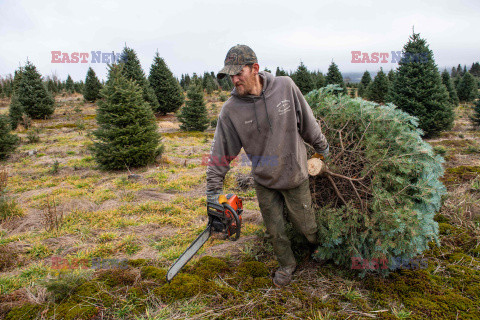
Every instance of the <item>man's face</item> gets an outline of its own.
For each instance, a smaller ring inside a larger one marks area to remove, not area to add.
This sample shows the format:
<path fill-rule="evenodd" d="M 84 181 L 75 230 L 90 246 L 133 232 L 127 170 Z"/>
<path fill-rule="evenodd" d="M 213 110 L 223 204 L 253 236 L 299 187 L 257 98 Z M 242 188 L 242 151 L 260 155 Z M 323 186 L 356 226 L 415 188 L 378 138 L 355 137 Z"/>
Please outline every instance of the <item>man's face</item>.
<path fill-rule="evenodd" d="M 243 96 L 247 95 L 252 93 L 252 90 L 255 86 L 256 75 L 253 67 L 244 66 L 242 70 L 236 75 L 230 76 L 231 80 L 235 87 L 238 95 Z"/>

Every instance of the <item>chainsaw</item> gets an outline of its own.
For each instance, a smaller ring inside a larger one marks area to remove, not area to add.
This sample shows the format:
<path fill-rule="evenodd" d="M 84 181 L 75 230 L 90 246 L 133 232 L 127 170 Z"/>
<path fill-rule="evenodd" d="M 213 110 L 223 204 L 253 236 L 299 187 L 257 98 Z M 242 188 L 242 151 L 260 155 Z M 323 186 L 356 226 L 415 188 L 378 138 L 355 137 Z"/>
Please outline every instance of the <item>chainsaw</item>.
<path fill-rule="evenodd" d="M 173 264 L 169 269 L 166 275 L 166 279 L 169 283 L 197 252 L 210 237 L 214 233 L 218 233 L 223 234 L 225 238 L 231 238 L 231 240 L 236 241 L 240 237 L 242 218 L 243 207 L 242 200 L 237 196 L 233 194 L 229 194 L 225 195 L 220 195 L 218 199 L 219 204 L 215 203 L 207 202 L 207 208 L 208 222 L 207 227 L 190 245 Z"/>

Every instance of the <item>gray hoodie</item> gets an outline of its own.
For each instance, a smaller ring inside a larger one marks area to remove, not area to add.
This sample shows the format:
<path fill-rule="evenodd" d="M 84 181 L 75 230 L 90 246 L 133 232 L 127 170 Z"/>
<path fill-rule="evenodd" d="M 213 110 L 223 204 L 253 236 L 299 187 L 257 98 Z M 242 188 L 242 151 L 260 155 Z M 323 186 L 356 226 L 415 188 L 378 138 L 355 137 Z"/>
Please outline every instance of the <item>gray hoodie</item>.
<path fill-rule="evenodd" d="M 224 104 L 219 116 L 207 166 L 207 193 L 221 193 L 223 186 L 223 180 L 230 167 L 230 163 L 239 153 L 242 146 L 252 164 L 252 174 L 255 181 L 261 185 L 273 189 L 289 189 L 297 187 L 308 177 L 307 166 L 307 156 L 304 141 L 309 144 L 318 152 L 322 152 L 328 148 L 328 144 L 316 120 L 310 107 L 300 91 L 291 78 L 285 76 L 275 77 L 269 73 L 263 71 L 259 73 L 263 80 L 263 88 L 260 96 L 239 96 L 234 89 L 231 96 Z"/>

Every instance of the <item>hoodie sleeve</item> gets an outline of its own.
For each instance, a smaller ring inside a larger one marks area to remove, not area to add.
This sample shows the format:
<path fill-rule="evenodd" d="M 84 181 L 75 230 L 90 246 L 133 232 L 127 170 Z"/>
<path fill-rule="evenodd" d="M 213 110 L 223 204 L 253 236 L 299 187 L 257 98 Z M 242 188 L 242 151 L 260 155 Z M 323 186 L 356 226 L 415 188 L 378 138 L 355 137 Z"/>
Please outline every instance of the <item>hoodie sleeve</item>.
<path fill-rule="evenodd" d="M 207 163 L 207 194 L 220 193 L 223 189 L 223 183 L 225 175 L 230 169 L 230 163 L 239 153 L 242 147 L 241 141 L 233 125 L 228 117 L 221 111 L 217 124 L 215 133 Z"/>
<path fill-rule="evenodd" d="M 308 104 L 300 90 L 295 84 L 292 79 L 292 87 L 295 105 L 295 109 L 297 118 L 297 126 L 299 133 L 305 142 L 309 144 L 314 148 L 317 153 L 321 153 L 328 149 L 329 145 L 315 117 L 311 108 Z"/>

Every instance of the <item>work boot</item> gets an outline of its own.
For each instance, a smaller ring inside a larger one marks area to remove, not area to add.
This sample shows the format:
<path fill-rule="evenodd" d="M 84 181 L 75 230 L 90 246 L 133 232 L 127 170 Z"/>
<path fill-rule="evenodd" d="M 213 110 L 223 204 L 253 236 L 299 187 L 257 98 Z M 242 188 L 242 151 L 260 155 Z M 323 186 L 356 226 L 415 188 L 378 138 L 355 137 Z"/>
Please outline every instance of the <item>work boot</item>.
<path fill-rule="evenodd" d="M 293 267 L 280 267 L 275 273 L 273 280 L 274 285 L 278 287 L 282 287 L 286 286 L 291 283 L 292 277 L 292 276 L 296 268 L 296 266 L 291 266 Z"/>

